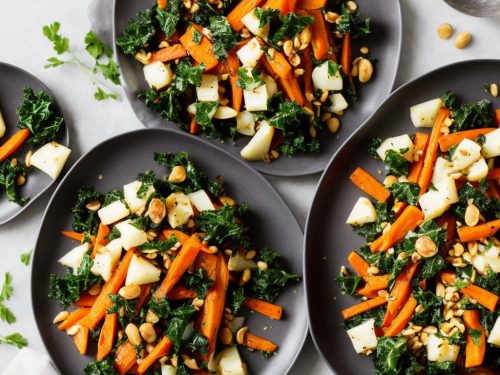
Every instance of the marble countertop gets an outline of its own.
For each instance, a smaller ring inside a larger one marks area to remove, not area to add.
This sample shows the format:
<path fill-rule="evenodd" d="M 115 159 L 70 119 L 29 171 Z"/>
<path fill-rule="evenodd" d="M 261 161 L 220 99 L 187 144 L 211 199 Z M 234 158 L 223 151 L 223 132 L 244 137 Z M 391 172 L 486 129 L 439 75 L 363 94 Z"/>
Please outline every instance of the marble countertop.
<path fill-rule="evenodd" d="M 41 33 L 42 26 L 56 20 L 61 22 L 63 32 L 75 46 L 83 47 L 80 43 L 91 25 L 86 15 L 89 1 L 70 2 L 66 0 L 14 1 L 0 0 L 2 10 L 0 14 L 0 60 L 24 68 L 37 76 L 50 88 L 65 111 L 72 135 L 71 146 L 73 150 L 72 161 L 102 141 L 116 134 L 140 128 L 140 124 L 126 101 L 118 102 L 111 101 L 97 102 L 92 98 L 94 89 L 85 76 L 70 67 L 62 67 L 55 70 L 42 69 L 46 59 L 52 55 L 50 46 Z M 439 0 L 401 0 L 404 28 L 402 53 L 397 81 L 398 86 L 440 66 L 457 61 L 482 58 L 500 58 L 500 18 L 480 19 L 460 14 Z M 19 255 L 33 248 L 43 213 L 52 192 L 47 192 L 16 219 L 0 227 L 0 248 L 2 259 L 0 263 L 0 276 L 8 270 L 13 276 L 14 296 L 8 304 L 17 317 L 17 322 L 11 326 L 0 322 L 0 335 L 20 331 L 28 340 L 31 348 L 45 351 L 32 315 L 30 289 L 30 268 L 23 265 L 19 260 Z M 319 175 L 300 178 L 268 178 L 289 205 L 303 228 Z M 331 374 L 309 338 L 290 374 Z M 451 23 L 458 31 L 470 31 L 473 36 L 470 46 L 462 51 L 453 48 L 453 41 L 441 41 L 436 34 L 436 28 L 443 22 Z M 0 373 L 16 353 L 16 347 L 0 346 Z M 385 0 L 378 0 L 382 7 Z"/>

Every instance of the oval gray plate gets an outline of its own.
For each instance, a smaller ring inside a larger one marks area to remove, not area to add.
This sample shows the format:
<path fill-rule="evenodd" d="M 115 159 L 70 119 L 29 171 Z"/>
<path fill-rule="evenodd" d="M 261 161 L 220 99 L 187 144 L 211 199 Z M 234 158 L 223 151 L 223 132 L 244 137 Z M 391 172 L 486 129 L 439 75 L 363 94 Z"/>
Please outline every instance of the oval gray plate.
<path fill-rule="evenodd" d="M 24 87 L 31 87 L 35 93 L 39 91 L 44 91 L 55 99 L 54 95 L 50 91 L 43 83 L 30 73 L 12 65 L 0 62 L 0 108 L 7 128 L 4 137 L 0 139 L 0 145 L 18 130 L 16 126 L 18 122 L 16 111 L 22 100 Z M 10 221 L 22 212 L 51 186 L 56 182 L 43 172 L 35 168 L 30 168 L 26 184 L 20 189 L 20 193 L 31 198 L 26 205 L 22 207 L 7 200 L 3 191 L 0 194 L 0 225 Z M 58 139 L 59 143 L 69 146 L 69 133 L 67 127 L 67 123 L 61 127 Z M 34 148 L 29 143 L 25 143 L 19 150 L 10 157 L 18 157 L 23 161 L 27 151 Z M 55 107 L 57 112 L 64 117 L 60 107 L 55 100 Z"/>
<path fill-rule="evenodd" d="M 62 309 L 58 304 L 47 297 L 49 291 L 48 282 L 50 273 L 62 274 L 65 270 L 56 262 L 64 253 L 75 246 L 75 242 L 62 237 L 59 230 L 71 228 L 72 218 L 70 210 L 75 201 L 79 187 L 94 185 L 98 191 L 106 191 L 112 188 L 118 188 L 135 179 L 138 174 L 147 170 L 154 170 L 159 177 L 165 175 L 165 169 L 159 167 L 153 159 L 153 153 L 167 151 L 174 152 L 187 151 L 198 167 L 210 177 L 223 176 L 228 193 L 238 201 L 248 201 L 251 210 L 250 223 L 258 246 L 270 246 L 283 254 L 291 271 L 295 273 L 301 273 L 302 267 L 301 253 L 303 240 L 302 232 L 296 220 L 282 199 L 261 175 L 230 154 L 195 138 L 164 129 L 144 129 L 118 136 L 101 143 L 81 158 L 68 173 L 55 192 L 44 215 L 35 249 L 31 284 L 33 309 L 38 328 L 47 349 L 58 369 L 64 374 L 83 373 L 83 368 L 92 357 L 80 357 L 67 333 L 58 331 L 51 319 Z M 281 321 L 272 321 L 257 314 L 247 314 L 250 329 L 280 345 L 278 354 L 266 361 L 260 353 L 242 352 L 253 374 L 284 374 L 291 367 L 303 344 L 307 331 L 307 315 L 304 307 L 304 293 L 303 284 L 299 283 L 287 289 L 277 302 L 285 307 L 285 318 Z M 273 329 L 262 330 L 266 326 Z"/>
<path fill-rule="evenodd" d="M 314 174 L 323 171 L 328 162 L 334 153 L 355 130 L 362 124 L 384 99 L 388 96 L 392 89 L 398 66 L 402 32 L 402 26 L 400 6 L 398 0 L 385 0 L 382 7 L 378 1 L 361 0 L 359 3 L 362 14 L 372 20 L 372 34 L 361 42 L 355 40 L 353 50 L 353 57 L 357 56 L 360 45 L 369 45 L 373 57 L 377 60 L 375 64 L 375 74 L 371 82 L 361 87 L 359 101 L 341 118 L 342 124 L 341 129 L 337 134 L 333 135 L 326 130 L 320 132 L 320 138 L 323 150 L 318 154 L 300 154 L 290 158 L 283 156 L 271 163 L 257 162 L 247 163 L 265 174 L 280 176 L 297 176 Z M 126 95 L 138 119 L 147 127 L 167 127 L 167 122 L 160 115 L 146 107 L 142 101 L 137 98 L 137 94 L 146 90 L 147 86 L 142 70 L 142 65 L 131 56 L 124 55 L 115 44 L 115 52 L 122 74 Z M 135 17 L 137 12 L 152 6 L 153 0 L 121 0 L 115 1 L 114 22 L 114 40 L 121 35 L 129 20 Z M 224 144 L 217 140 L 206 140 L 240 157 L 238 152 L 248 143 L 249 137 L 240 136 L 234 145 L 229 139 Z M 174 126 L 176 131 L 183 131 Z"/>
<path fill-rule="evenodd" d="M 407 133 L 415 133 L 416 129 L 411 123 L 409 111 L 410 106 L 441 95 L 446 88 L 456 92 L 463 101 L 477 101 L 483 98 L 493 99 L 490 95 L 484 92 L 483 83 L 499 81 L 500 60 L 477 60 L 450 65 L 431 72 L 403 86 L 394 92 L 375 113 L 346 143 L 336 154 L 326 169 L 321 179 L 306 223 L 305 238 L 304 267 L 307 301 L 311 334 L 318 349 L 332 370 L 340 374 L 367 374 L 373 372 L 372 358 L 356 354 L 348 337 L 341 325 L 342 321 L 341 310 L 355 303 L 355 299 L 348 296 L 342 296 L 335 280 L 341 266 L 347 264 L 347 256 L 350 251 L 358 249 L 364 242 L 345 222 L 357 198 L 365 195 L 351 183 L 348 177 L 356 167 L 361 166 L 375 176 L 382 180 L 376 171 L 383 170 L 383 165 L 368 154 L 367 147 L 370 141 L 376 137 L 384 138 Z M 492 106 L 499 108 L 500 99 L 495 99 Z"/>

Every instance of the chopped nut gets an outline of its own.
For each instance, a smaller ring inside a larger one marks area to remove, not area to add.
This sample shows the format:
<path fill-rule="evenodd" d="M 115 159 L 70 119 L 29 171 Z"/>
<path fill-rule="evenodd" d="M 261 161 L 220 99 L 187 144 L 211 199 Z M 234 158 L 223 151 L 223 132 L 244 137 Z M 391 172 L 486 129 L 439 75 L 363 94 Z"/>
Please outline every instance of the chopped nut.
<path fill-rule="evenodd" d="M 25 158 L 25 163 L 26 167 L 30 167 L 31 165 L 30 160 L 31 162 L 32 150 L 29 150 L 26 155 Z"/>
<path fill-rule="evenodd" d="M 327 126 L 330 132 L 332 133 L 336 133 L 339 129 L 340 125 L 340 121 L 339 119 L 335 117 L 331 117 L 327 122 Z"/>
<path fill-rule="evenodd" d="M 415 263 L 421 260 L 421 258 L 422 258 L 420 254 L 416 252 L 414 252 L 411 257 L 412 262 Z"/>
<path fill-rule="evenodd" d="M 155 330 L 152 324 L 150 323 L 144 323 L 140 326 L 139 331 L 143 339 L 148 343 L 152 343 L 156 341 L 157 335 Z"/>
<path fill-rule="evenodd" d="M 312 35 L 310 26 L 307 26 L 302 32 L 300 35 L 300 41 L 303 45 L 307 45 L 311 42 L 312 38 Z"/>
<path fill-rule="evenodd" d="M 430 334 L 434 334 L 438 332 L 437 328 L 434 326 L 430 325 L 423 328 L 423 332 Z"/>
<path fill-rule="evenodd" d="M 328 23 L 332 23 L 332 24 L 336 22 L 340 17 L 340 15 L 334 12 L 333 12 L 330 11 L 325 14 L 325 19 Z"/>
<path fill-rule="evenodd" d="M 371 78 L 373 74 L 373 66 L 369 59 L 361 59 L 357 66 L 358 66 L 359 71 L 358 76 L 359 82 L 364 83 L 368 82 Z"/>
<path fill-rule="evenodd" d="M 462 244 L 460 243 L 455 243 L 453 247 L 454 254 L 453 255 L 457 256 L 461 256 L 464 252 L 464 248 Z"/>
<path fill-rule="evenodd" d="M 94 296 L 100 294 L 102 288 L 101 285 L 97 284 L 94 284 L 88 291 L 89 294 Z"/>
<path fill-rule="evenodd" d="M 178 165 L 173 168 L 168 178 L 168 181 L 175 184 L 181 183 L 185 181 L 186 177 L 186 171 L 184 167 L 180 165 Z"/>
<path fill-rule="evenodd" d="M 290 64 L 295 67 L 301 64 L 301 59 L 299 55 L 294 53 L 289 57 Z"/>
<path fill-rule="evenodd" d="M 219 199 L 220 203 L 224 204 L 222 205 L 227 205 L 232 206 L 236 205 L 236 201 L 233 199 L 227 196 L 220 196 Z"/>
<path fill-rule="evenodd" d="M 416 250 L 422 257 L 427 258 L 431 257 L 437 254 L 438 250 L 438 246 L 437 245 L 431 238 L 426 236 L 423 236 L 418 238 L 415 244 L 415 248 Z"/>
<path fill-rule="evenodd" d="M 251 276 L 251 270 L 248 268 L 246 268 L 243 272 L 240 279 L 239 284 L 241 286 L 245 284 L 250 280 Z"/>
<path fill-rule="evenodd" d="M 152 324 L 156 324 L 159 320 L 159 318 L 153 311 L 149 310 L 148 311 L 146 315 L 146 319 L 145 317 L 146 322 Z"/>
<path fill-rule="evenodd" d="M 472 36 L 470 32 L 460 32 L 455 39 L 454 44 L 454 46 L 458 49 L 462 49 L 468 46 L 470 43 Z"/>
<path fill-rule="evenodd" d="M 375 275 L 379 273 L 379 268 L 375 266 L 371 266 L 367 269 L 367 273 L 370 275 Z"/>
<path fill-rule="evenodd" d="M 126 326 L 125 330 L 125 334 L 126 334 L 128 339 L 132 345 L 137 346 L 141 344 L 142 340 L 139 330 L 135 324 L 131 323 L 130 323 Z"/>
<path fill-rule="evenodd" d="M 397 177 L 393 175 L 390 175 L 386 176 L 383 182 L 384 186 L 389 187 L 393 185 L 394 183 L 398 181 Z"/>
<path fill-rule="evenodd" d="M 439 37 L 440 38 L 444 40 L 449 39 L 450 39 L 453 34 L 453 26 L 448 23 L 444 23 L 438 26 L 437 33 Z"/>
<path fill-rule="evenodd" d="M 256 254 L 256 251 L 255 250 L 251 250 L 249 251 L 245 254 L 245 258 L 248 260 L 250 260 L 254 258 L 255 258 Z"/>
<path fill-rule="evenodd" d="M 247 327 L 249 326 L 244 326 L 237 331 L 236 338 L 238 344 L 243 345 L 244 343 L 244 337 L 249 328 Z"/>
<path fill-rule="evenodd" d="M 80 325 L 76 324 L 71 327 L 66 331 L 68 335 L 72 336 L 76 335 L 79 331 L 81 327 Z"/>
<path fill-rule="evenodd" d="M 360 52 L 363 54 L 368 54 L 369 52 L 369 47 L 365 46 L 363 46 L 360 48 Z"/>
<path fill-rule="evenodd" d="M 293 43 L 291 40 L 287 40 L 284 44 L 283 46 L 283 50 L 286 56 L 289 57 L 290 57 L 293 52 Z"/>
<path fill-rule="evenodd" d="M 150 203 L 149 206 L 148 210 L 149 216 L 151 220 L 154 224 L 160 224 L 165 217 L 167 212 L 166 207 L 164 203 L 161 199 L 157 198 L 153 198 Z"/>
<path fill-rule="evenodd" d="M 53 320 L 54 325 L 56 323 L 57 323 L 61 322 L 67 319 L 69 315 L 69 312 L 67 311 L 62 311 L 56 315 Z"/>
<path fill-rule="evenodd" d="M 347 1 L 347 8 L 348 8 L 350 12 L 355 12 L 358 8 L 358 6 L 356 2 L 351 0 L 349 1 Z"/>
<path fill-rule="evenodd" d="M 479 221 L 480 212 L 478 208 L 474 205 L 473 204 L 469 204 L 466 209 L 465 214 L 465 224 L 468 226 L 476 226 Z"/>
<path fill-rule="evenodd" d="M 219 339 L 222 344 L 226 346 L 227 346 L 231 345 L 233 337 L 232 338 L 232 333 L 231 329 L 227 327 L 223 327 L 220 332 L 219 335 Z"/>
<path fill-rule="evenodd" d="M 267 263 L 262 261 L 258 261 L 257 263 L 257 267 L 262 270 L 266 270 L 268 267 Z"/>
<path fill-rule="evenodd" d="M 101 202 L 98 200 L 93 200 L 85 205 L 85 208 L 89 210 L 94 212 L 99 210 L 101 206 Z"/>
<path fill-rule="evenodd" d="M 497 97 L 499 93 L 498 85 L 495 83 L 494 83 L 490 85 L 490 92 L 493 97 Z"/>
<path fill-rule="evenodd" d="M 443 284 L 438 282 L 437 284 L 436 282 L 436 295 L 439 297 L 443 298 L 445 294 L 445 289 Z"/>

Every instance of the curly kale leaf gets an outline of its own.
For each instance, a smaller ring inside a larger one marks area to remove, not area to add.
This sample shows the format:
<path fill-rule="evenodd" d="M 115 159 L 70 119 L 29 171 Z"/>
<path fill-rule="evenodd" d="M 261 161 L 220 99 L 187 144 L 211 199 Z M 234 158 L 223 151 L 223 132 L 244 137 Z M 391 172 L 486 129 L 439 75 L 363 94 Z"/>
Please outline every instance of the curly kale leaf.
<path fill-rule="evenodd" d="M 416 310 L 412 318 L 412 322 L 416 325 L 420 325 L 425 326 L 432 324 L 437 326 L 440 325 L 443 319 L 442 312 L 442 299 L 438 297 L 431 291 L 424 290 L 419 287 L 414 290 L 413 294 L 416 299 L 418 304 L 423 306 L 423 310 L 417 311 Z"/>
<path fill-rule="evenodd" d="M 154 11 L 150 9 L 143 10 L 137 14 L 135 19 L 130 20 L 122 35 L 117 38 L 117 44 L 125 54 L 135 54 L 140 49 L 144 47 L 154 36 L 156 32 L 154 21 Z"/>
<path fill-rule="evenodd" d="M 92 361 L 87 364 L 84 370 L 84 375 L 119 375 L 114 366 L 113 356 L 107 356 L 104 360 L 100 361 Z"/>
<path fill-rule="evenodd" d="M 95 234 L 97 231 L 99 223 L 99 219 L 96 212 L 88 209 L 85 206 L 89 203 L 95 200 L 102 202 L 104 201 L 104 196 L 96 191 L 94 187 L 80 188 L 78 192 L 78 197 L 76 202 L 72 209 L 72 212 L 74 216 L 73 229 L 77 232 L 82 233 Z"/>
<path fill-rule="evenodd" d="M 470 129 L 486 127 L 490 125 L 492 121 L 490 106 L 491 102 L 483 99 L 477 103 L 467 103 L 459 104 L 456 94 L 448 90 L 447 89 L 441 97 L 447 108 L 451 109 L 451 115 L 454 121 L 450 128 L 451 132 L 456 132 Z"/>
<path fill-rule="evenodd" d="M 415 205 L 417 204 L 421 188 L 417 183 L 407 182 L 394 182 L 389 188 L 389 189 L 393 196 L 395 198 L 402 202 L 405 202 L 411 205 Z"/>
<path fill-rule="evenodd" d="M 407 176 L 409 172 L 409 167 L 411 163 L 401 155 L 408 151 L 407 149 L 399 150 L 399 152 L 391 149 L 387 151 L 385 155 L 384 162 L 387 174 L 390 174 L 398 177 L 401 176 Z"/>
<path fill-rule="evenodd" d="M 370 28 L 370 18 L 362 19 L 359 12 L 351 12 L 348 7 L 343 4 L 341 8 L 341 14 L 340 19 L 337 25 L 337 31 L 345 35 L 348 33 L 350 34 L 352 39 L 364 36 L 369 35 L 371 31 Z"/>
<path fill-rule="evenodd" d="M 178 23 L 180 19 L 180 13 L 181 9 L 180 4 L 180 0 L 169 0 L 165 9 L 157 8 L 155 9 L 156 13 L 155 17 L 159 24 L 160 28 L 165 34 L 167 38 L 170 38 L 176 30 Z"/>
<path fill-rule="evenodd" d="M 204 299 L 207 293 L 209 288 L 213 285 L 214 281 L 211 278 L 207 277 L 206 273 L 203 268 L 199 268 L 196 272 L 190 273 L 185 273 L 183 278 L 185 286 L 196 291 L 197 298 Z"/>
<path fill-rule="evenodd" d="M 360 276 L 354 275 L 347 275 L 341 272 L 336 276 L 336 280 L 340 287 L 342 295 L 343 294 L 345 294 L 354 295 L 358 286 L 362 279 Z"/>
<path fill-rule="evenodd" d="M 24 197 L 20 196 L 19 191 L 19 187 L 16 182 L 18 176 L 26 176 L 27 167 L 21 162 L 14 163 L 9 158 L 0 164 L 0 190 L 4 190 L 6 194 L 8 200 L 17 204 L 23 206 L 29 201 L 30 197 Z"/>
<path fill-rule="evenodd" d="M 209 19 L 209 28 L 212 34 L 213 51 L 219 61 L 225 60 L 227 57 L 227 51 L 235 47 L 237 43 L 241 40 L 239 33 L 235 32 L 227 20 L 226 17 L 217 15 L 218 16 L 211 16 Z"/>
<path fill-rule="evenodd" d="M 363 236 L 368 242 L 374 241 L 383 230 L 382 223 L 391 223 L 395 220 L 395 216 L 386 203 L 374 203 L 377 214 L 377 221 L 373 223 L 368 223 L 361 226 L 352 226 L 353 230 L 359 235 Z"/>

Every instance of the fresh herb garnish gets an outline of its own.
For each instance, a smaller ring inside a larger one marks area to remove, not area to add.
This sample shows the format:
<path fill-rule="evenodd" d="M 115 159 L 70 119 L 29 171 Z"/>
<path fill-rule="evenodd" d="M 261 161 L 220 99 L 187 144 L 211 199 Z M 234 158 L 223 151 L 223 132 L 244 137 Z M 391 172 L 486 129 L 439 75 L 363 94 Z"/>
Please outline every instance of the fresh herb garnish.
<path fill-rule="evenodd" d="M 196 272 L 190 273 L 186 273 L 183 278 L 184 283 L 187 287 L 196 291 L 197 297 L 199 299 L 204 299 L 207 293 L 209 288 L 213 285 L 214 281 L 211 278 L 207 277 L 205 272 L 203 268 L 199 268 Z"/>
<path fill-rule="evenodd" d="M 96 191 L 94 187 L 88 187 L 78 189 L 78 196 L 75 204 L 71 210 L 74 216 L 73 229 L 79 233 L 83 233 L 96 234 L 99 223 L 99 219 L 96 212 L 86 208 L 86 205 L 91 202 L 96 200 L 102 202 L 104 201 L 104 196 Z"/>
<path fill-rule="evenodd" d="M 15 323 L 16 318 L 12 312 L 4 303 L 10 299 L 13 293 L 12 281 L 12 277 L 10 273 L 6 271 L 4 278 L 4 282 L 2 286 L 0 297 L 0 320 L 1 320 L 9 324 Z"/>
<path fill-rule="evenodd" d="M 114 366 L 114 361 L 112 356 L 108 356 L 101 361 L 92 361 L 87 364 L 84 370 L 84 375 L 119 375 Z"/>
<path fill-rule="evenodd" d="M 358 286 L 362 279 L 360 276 L 352 275 L 348 275 L 341 272 L 337 275 L 336 280 L 341 290 L 342 294 L 345 294 L 354 295 Z"/>
<path fill-rule="evenodd" d="M 28 345 L 27 341 L 21 334 L 17 333 L 13 333 L 6 336 L 1 336 L 0 334 L 0 344 L 5 344 L 15 346 L 20 349 Z"/>
<path fill-rule="evenodd" d="M 30 197 L 21 197 L 18 191 L 19 187 L 16 183 L 18 176 L 26 176 L 26 167 L 23 163 L 18 160 L 14 161 L 7 158 L 3 163 L 0 164 L 0 191 L 4 190 L 6 194 L 8 200 L 17 204 L 23 206 L 29 201 Z"/>
<path fill-rule="evenodd" d="M 31 250 L 25 253 L 20 254 L 20 260 L 24 265 L 28 266 L 29 264 L 31 255 L 33 250 Z"/>

